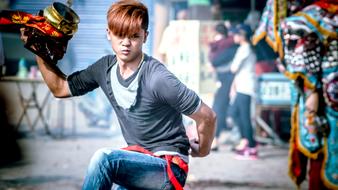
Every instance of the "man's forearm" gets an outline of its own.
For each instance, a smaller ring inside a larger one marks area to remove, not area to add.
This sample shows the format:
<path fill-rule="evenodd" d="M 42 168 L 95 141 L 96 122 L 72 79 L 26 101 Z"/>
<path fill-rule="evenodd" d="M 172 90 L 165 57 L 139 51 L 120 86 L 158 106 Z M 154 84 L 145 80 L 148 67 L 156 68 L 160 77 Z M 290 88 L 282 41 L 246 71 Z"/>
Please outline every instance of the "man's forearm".
<path fill-rule="evenodd" d="M 209 154 L 211 145 L 214 137 L 215 129 L 215 116 L 212 117 L 202 122 L 197 125 L 197 129 L 199 138 L 199 151 L 201 157 L 205 156 Z"/>
<path fill-rule="evenodd" d="M 38 56 L 36 56 L 36 60 L 40 71 L 44 80 L 48 87 L 55 97 L 63 98 L 64 97 L 69 97 L 70 95 L 66 79 L 66 75 L 54 65 L 46 63 L 43 59 Z"/>
<path fill-rule="evenodd" d="M 198 136 L 198 140 L 195 144 L 193 141 L 192 151 L 194 153 L 191 155 L 196 156 L 203 157 L 209 154 L 211 145 L 214 137 L 216 125 L 216 115 L 214 111 L 212 111 L 212 109 L 202 102 L 201 105 L 200 109 L 195 113 L 189 116 L 195 120 L 197 129 Z"/>

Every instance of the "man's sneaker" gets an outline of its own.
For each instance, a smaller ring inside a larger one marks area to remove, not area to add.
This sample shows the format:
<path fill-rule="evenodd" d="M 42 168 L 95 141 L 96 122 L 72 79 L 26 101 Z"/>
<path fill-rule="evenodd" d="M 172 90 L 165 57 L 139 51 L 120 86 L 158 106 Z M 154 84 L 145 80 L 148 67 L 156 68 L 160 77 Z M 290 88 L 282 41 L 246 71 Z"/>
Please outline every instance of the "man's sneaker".
<path fill-rule="evenodd" d="M 239 160 L 257 160 L 258 158 L 258 153 L 257 148 L 251 148 L 247 147 L 241 151 L 237 151 L 236 153 L 236 157 L 235 158 Z"/>

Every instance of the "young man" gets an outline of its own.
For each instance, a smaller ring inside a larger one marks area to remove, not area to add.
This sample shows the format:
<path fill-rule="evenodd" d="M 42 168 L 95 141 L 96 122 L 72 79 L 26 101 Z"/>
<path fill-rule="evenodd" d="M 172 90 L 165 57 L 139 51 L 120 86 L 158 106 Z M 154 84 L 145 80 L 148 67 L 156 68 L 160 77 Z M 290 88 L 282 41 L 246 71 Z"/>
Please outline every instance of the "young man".
<path fill-rule="evenodd" d="M 142 52 L 142 46 L 146 41 L 148 33 L 148 12 L 146 7 L 137 0 L 122 0 L 113 4 L 107 12 L 107 19 L 108 23 L 107 36 L 116 55 L 108 55 L 103 57 L 86 69 L 66 76 L 54 66 L 37 57 L 37 61 L 46 83 L 55 96 L 61 98 L 82 95 L 99 87 L 104 91 L 116 113 L 125 139 L 130 148 L 119 150 L 108 148 L 98 150 L 91 159 L 82 189 L 111 189 L 112 185 L 117 185 L 117 189 L 180 189 L 184 186 L 187 174 L 188 154 L 190 148 L 192 156 L 203 157 L 209 153 L 214 134 L 216 117 L 214 112 L 192 91 L 184 85 L 158 61 Z M 198 139 L 188 140 L 182 121 L 182 114 L 187 115 L 196 121 Z"/>

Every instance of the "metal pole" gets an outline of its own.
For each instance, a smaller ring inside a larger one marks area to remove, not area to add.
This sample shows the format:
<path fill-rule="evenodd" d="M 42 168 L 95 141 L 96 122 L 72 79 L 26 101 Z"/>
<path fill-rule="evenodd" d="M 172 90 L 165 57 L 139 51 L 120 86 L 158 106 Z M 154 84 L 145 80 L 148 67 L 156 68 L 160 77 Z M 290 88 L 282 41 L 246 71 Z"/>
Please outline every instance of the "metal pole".
<path fill-rule="evenodd" d="M 251 11 L 255 11 L 256 4 L 255 0 L 252 0 L 250 1 Z"/>

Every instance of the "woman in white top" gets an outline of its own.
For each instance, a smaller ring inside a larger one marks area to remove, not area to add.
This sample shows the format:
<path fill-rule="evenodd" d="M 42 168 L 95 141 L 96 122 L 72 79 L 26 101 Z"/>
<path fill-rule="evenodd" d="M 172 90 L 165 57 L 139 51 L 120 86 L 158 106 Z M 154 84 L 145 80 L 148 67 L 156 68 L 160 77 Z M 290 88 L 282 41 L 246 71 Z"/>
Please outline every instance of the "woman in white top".
<path fill-rule="evenodd" d="M 256 56 L 252 48 L 250 43 L 250 39 L 252 32 L 249 25 L 241 24 L 236 27 L 234 34 L 234 42 L 240 45 L 236 52 L 235 56 L 231 65 L 231 72 L 235 74 L 235 78 L 232 85 L 232 89 L 229 96 L 233 99 L 231 107 L 229 111 L 232 118 L 239 128 L 240 133 L 242 138 L 239 144 L 235 149 L 236 153 L 237 153 L 239 158 L 248 159 L 256 159 L 257 157 L 256 141 L 254 139 L 254 135 L 252 126 L 251 121 L 251 110 L 250 112 L 251 99 L 254 95 L 254 89 L 255 73 L 254 68 L 256 61 Z"/>

